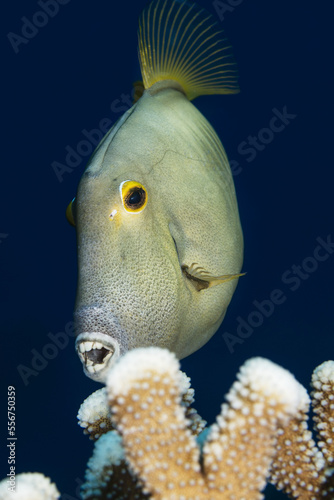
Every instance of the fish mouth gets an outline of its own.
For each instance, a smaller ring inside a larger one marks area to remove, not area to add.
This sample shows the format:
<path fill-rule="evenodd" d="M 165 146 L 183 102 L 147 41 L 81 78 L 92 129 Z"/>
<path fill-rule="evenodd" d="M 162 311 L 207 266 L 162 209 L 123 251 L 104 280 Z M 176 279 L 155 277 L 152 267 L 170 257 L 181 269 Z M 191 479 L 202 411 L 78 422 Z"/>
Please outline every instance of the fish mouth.
<path fill-rule="evenodd" d="M 120 356 L 120 346 L 117 340 L 104 333 L 96 332 L 83 332 L 77 336 L 75 348 L 82 363 L 85 374 L 90 378 L 96 381 L 105 382 L 109 369 Z"/>

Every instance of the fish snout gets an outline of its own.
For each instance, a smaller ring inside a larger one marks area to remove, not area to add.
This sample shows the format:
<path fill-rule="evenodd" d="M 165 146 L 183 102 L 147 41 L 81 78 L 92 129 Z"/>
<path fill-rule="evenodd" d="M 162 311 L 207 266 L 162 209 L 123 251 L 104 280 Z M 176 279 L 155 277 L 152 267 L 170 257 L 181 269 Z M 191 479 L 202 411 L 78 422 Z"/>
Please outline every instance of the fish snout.
<path fill-rule="evenodd" d="M 115 362 L 127 349 L 126 334 L 122 330 L 116 318 L 106 308 L 95 306 L 84 306 L 77 309 L 74 314 L 75 324 L 75 329 L 77 337 L 75 346 L 79 357 L 82 363 L 85 374 L 90 378 L 96 381 L 105 382 L 107 375 L 109 369 Z"/>
<path fill-rule="evenodd" d="M 94 380 L 101 382 L 105 382 L 108 370 L 120 356 L 120 346 L 117 340 L 106 334 L 98 332 L 83 332 L 76 338 L 76 350 L 83 365 L 83 368 L 86 375 Z"/>

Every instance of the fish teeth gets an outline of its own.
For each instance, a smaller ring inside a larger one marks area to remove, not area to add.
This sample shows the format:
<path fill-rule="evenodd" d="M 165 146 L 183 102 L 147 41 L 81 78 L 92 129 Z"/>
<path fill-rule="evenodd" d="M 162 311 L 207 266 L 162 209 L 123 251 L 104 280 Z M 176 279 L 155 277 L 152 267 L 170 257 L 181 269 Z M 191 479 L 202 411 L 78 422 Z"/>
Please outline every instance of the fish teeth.
<path fill-rule="evenodd" d="M 93 346 L 93 342 L 86 342 L 84 343 L 86 352 L 92 350 Z"/>
<path fill-rule="evenodd" d="M 80 353 L 83 353 L 88 352 L 94 349 L 102 349 L 102 348 L 110 350 L 104 346 L 103 345 L 102 343 L 98 342 L 85 341 L 80 343 L 78 348 Z"/>
<path fill-rule="evenodd" d="M 113 350 L 109 348 L 104 346 L 101 342 L 95 341 L 82 341 L 78 346 L 78 352 L 82 362 L 84 364 L 86 371 L 90 374 L 95 374 L 103 370 L 107 365 L 111 357 L 113 356 L 114 352 Z M 109 351 L 105 356 L 102 363 L 98 364 L 88 357 L 87 353 L 93 350 L 100 350 L 105 349 Z"/>
<path fill-rule="evenodd" d="M 91 365 L 86 365 L 86 368 L 89 373 L 95 373 L 101 370 L 105 367 L 105 366 L 104 362 L 103 364 L 97 364 L 93 366 Z"/>
<path fill-rule="evenodd" d="M 104 346 L 101 344 L 97 342 L 86 341 L 79 344 L 79 351 L 82 353 L 91 351 L 92 349 L 97 348 L 99 349 Z M 98 347 L 99 346 L 101 347 Z"/>
<path fill-rule="evenodd" d="M 103 361 L 104 366 L 112 356 L 114 354 L 110 351 L 105 357 Z"/>

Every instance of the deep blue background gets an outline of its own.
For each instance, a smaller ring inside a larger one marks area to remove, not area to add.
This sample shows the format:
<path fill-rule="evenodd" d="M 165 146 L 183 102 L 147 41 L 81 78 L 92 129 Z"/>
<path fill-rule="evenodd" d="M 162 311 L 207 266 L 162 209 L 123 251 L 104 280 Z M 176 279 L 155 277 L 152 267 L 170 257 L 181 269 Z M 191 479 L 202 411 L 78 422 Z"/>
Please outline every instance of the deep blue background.
<path fill-rule="evenodd" d="M 85 377 L 73 348 L 73 340 L 25 386 L 17 370 L 19 364 L 31 367 L 31 348 L 41 352 L 49 340 L 48 333 L 63 332 L 72 315 L 76 285 L 76 254 L 75 231 L 67 223 L 64 216 L 65 207 L 75 194 L 87 157 L 59 182 L 51 165 L 55 161 L 64 163 L 67 145 L 75 148 L 84 137 L 81 130 L 96 128 L 103 117 L 115 121 L 128 106 L 117 101 L 131 94 L 133 81 L 140 77 L 137 55 L 137 18 L 146 2 L 81 2 L 74 0 L 60 7 L 58 14 L 15 54 L 6 36 L 9 31 L 20 35 L 23 15 L 30 19 L 40 8 L 35 1 L 14 1 L 6 5 L 6 15 L 2 17 L 3 74 L 2 83 L 3 109 L 0 246 L 1 276 L 0 300 L 1 314 L 1 419 L 5 417 L 7 385 L 15 385 L 17 395 L 17 471 L 41 471 L 53 478 L 66 500 L 74 500 L 77 481 L 83 480 L 86 463 L 93 446 L 76 424 L 76 413 L 83 399 L 99 386 Z M 333 9 L 329 1 L 318 5 L 311 1 L 241 1 L 220 21 L 232 45 L 239 69 L 241 93 L 235 96 L 210 96 L 198 98 L 194 103 L 216 128 L 231 161 L 238 162 L 240 171 L 235 180 L 245 240 L 245 276 L 240 281 L 222 327 L 207 345 L 181 364 L 192 378 L 199 412 L 212 423 L 240 365 L 253 355 L 265 356 L 287 368 L 307 387 L 315 365 L 333 357 L 333 254 L 302 282 L 296 291 L 282 281 L 282 274 L 312 255 L 317 244 L 316 238 L 333 234 L 333 136 L 332 19 Z M 264 301 L 278 287 L 287 299 L 230 354 L 223 337 L 226 332 L 236 334 L 238 315 L 245 320 L 255 308 L 253 300 Z M 239 145 L 269 125 L 274 109 L 282 110 L 297 116 L 250 162 L 248 154 L 238 152 Z M 6 421 L 1 420 L 1 452 L 5 449 Z M 211 1 L 203 0 L 199 3 L 215 15 L 215 6 Z M 0 468 L 2 478 L 9 471 L 3 452 Z M 265 498 L 286 498 L 269 488 Z"/>

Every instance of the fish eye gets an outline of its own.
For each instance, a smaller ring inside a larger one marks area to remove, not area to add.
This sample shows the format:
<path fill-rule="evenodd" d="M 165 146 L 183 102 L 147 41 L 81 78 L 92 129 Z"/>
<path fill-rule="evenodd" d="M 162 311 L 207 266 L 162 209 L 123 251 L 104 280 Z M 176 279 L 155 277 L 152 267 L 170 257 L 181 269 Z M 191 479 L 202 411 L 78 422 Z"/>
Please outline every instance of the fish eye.
<path fill-rule="evenodd" d="M 75 227 L 75 220 L 76 202 L 76 198 L 73 198 L 73 199 L 69 204 L 67 207 L 66 212 L 66 217 L 68 221 L 71 225 Z"/>
<path fill-rule="evenodd" d="M 147 203 L 147 192 L 144 186 L 138 182 L 128 180 L 121 183 L 120 187 L 120 191 L 123 205 L 126 211 L 133 213 L 138 213 L 142 211 L 145 207 Z"/>

